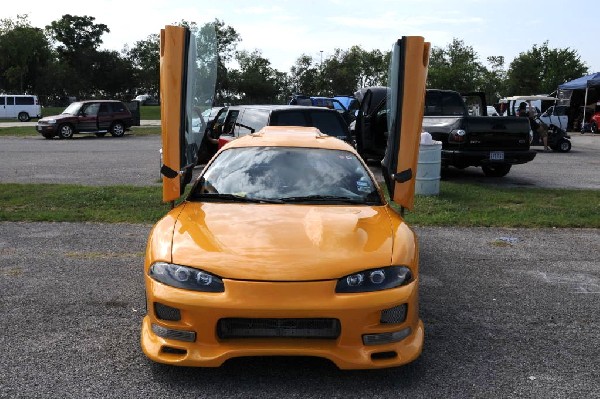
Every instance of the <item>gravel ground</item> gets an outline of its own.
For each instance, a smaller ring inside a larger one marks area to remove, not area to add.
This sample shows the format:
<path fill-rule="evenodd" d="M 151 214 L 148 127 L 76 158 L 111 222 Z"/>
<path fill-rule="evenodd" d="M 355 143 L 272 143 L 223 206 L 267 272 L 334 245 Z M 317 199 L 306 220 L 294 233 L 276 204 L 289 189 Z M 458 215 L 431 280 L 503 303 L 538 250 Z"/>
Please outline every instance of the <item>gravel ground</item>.
<path fill-rule="evenodd" d="M 416 228 L 421 244 L 421 278 L 420 311 L 426 330 L 424 353 L 416 362 L 401 368 L 371 371 L 340 371 L 327 361 L 308 358 L 237 358 L 216 369 L 179 368 L 156 365 L 145 358 L 139 346 L 140 323 L 145 312 L 142 271 L 144 246 L 150 225 L 65 223 L 22 223 L 0 222 L 0 343 L 0 398 L 201 398 L 379 398 L 402 397 L 430 398 L 503 397 L 544 398 L 600 398 L 600 358 L 598 310 L 600 306 L 599 230 L 451 228 Z"/>

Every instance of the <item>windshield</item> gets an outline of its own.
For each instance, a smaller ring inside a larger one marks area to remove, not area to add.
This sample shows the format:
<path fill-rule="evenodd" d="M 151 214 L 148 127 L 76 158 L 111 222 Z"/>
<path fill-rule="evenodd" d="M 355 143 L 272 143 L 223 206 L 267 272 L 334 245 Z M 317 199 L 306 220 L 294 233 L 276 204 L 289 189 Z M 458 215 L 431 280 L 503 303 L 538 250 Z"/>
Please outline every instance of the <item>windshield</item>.
<path fill-rule="evenodd" d="M 77 115 L 82 106 L 82 103 L 78 102 L 73 102 L 75 103 L 71 103 L 62 113 L 63 114 Z"/>
<path fill-rule="evenodd" d="M 381 200 L 375 184 L 364 166 L 354 154 L 346 151 L 310 148 L 272 147 L 246 147 L 225 150 L 212 162 L 198 181 L 190 196 L 189 200 L 200 200 L 270 202 L 321 203 L 336 204 L 346 204 L 350 203 L 380 205 Z"/>

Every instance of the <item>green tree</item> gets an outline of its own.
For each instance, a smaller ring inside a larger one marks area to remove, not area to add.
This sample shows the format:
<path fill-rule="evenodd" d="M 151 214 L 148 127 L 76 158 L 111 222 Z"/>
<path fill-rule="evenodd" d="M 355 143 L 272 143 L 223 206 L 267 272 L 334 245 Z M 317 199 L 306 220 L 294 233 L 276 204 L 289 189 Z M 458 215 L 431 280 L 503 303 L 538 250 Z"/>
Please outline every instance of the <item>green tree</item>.
<path fill-rule="evenodd" d="M 452 90 L 463 92 L 481 90 L 481 82 L 485 80 L 485 76 L 486 68 L 478 61 L 478 56 L 471 46 L 465 45 L 463 41 L 455 38 L 446 48 L 432 47 L 428 71 L 427 87 L 431 88 Z"/>
<path fill-rule="evenodd" d="M 135 94 L 136 84 L 133 78 L 134 74 L 133 68 L 130 62 L 119 54 L 117 51 L 104 50 L 96 52 L 91 73 L 89 74 L 91 85 L 94 91 L 91 95 L 102 98 L 131 98 Z"/>
<path fill-rule="evenodd" d="M 64 14 L 60 20 L 51 22 L 46 28 L 52 40 L 61 43 L 57 47 L 60 54 L 73 54 L 79 51 L 93 49 L 97 49 L 102 43 L 101 35 L 111 32 L 105 24 L 94 24 L 95 17 L 87 16 L 75 16 L 68 14 Z"/>
<path fill-rule="evenodd" d="M 96 90 L 93 86 L 91 72 L 94 68 L 94 62 L 97 58 L 98 48 L 102 43 L 101 35 L 110 31 L 106 25 L 94 23 L 95 18 L 90 16 L 73 16 L 69 14 L 65 14 L 58 20 L 45 27 L 47 33 L 54 43 L 58 43 L 56 49 L 63 73 L 70 77 L 62 82 L 68 94 L 80 97 L 88 96 Z"/>
<path fill-rule="evenodd" d="M 568 48 L 562 49 L 549 49 L 547 40 L 541 46 L 535 45 L 529 50 L 520 54 L 510 64 L 507 75 L 507 86 L 510 93 L 516 95 L 520 95 L 550 93 L 556 90 L 559 84 L 579 77 L 588 73 L 588 67 L 581 60 L 576 50 Z"/>
<path fill-rule="evenodd" d="M 506 71 L 504 68 L 504 56 L 491 56 L 486 58 L 490 67 L 484 70 L 479 89 L 486 93 L 486 100 L 488 104 L 495 104 L 502 98 L 508 95 L 506 87 Z"/>
<path fill-rule="evenodd" d="M 291 68 L 289 77 L 291 84 L 291 91 L 300 94 L 300 93 L 309 95 L 319 92 L 321 76 L 319 65 L 317 65 L 313 57 L 303 54 L 296 60 L 296 63 Z"/>
<path fill-rule="evenodd" d="M 42 30 L 31 26 L 27 15 L 18 15 L 16 20 L 6 19 L 0 20 L 0 92 L 21 93 L 27 92 L 39 94 L 45 94 L 40 92 L 41 84 L 38 78 L 40 74 L 52 61 L 50 45 Z"/>
<path fill-rule="evenodd" d="M 240 66 L 240 70 L 233 70 L 229 72 L 231 81 L 232 91 L 235 97 L 240 103 L 255 104 L 263 104 L 276 103 L 280 101 L 282 96 L 285 95 L 285 90 L 282 86 L 285 82 L 281 73 L 272 68 L 269 60 L 263 57 L 259 50 L 254 50 L 253 52 L 243 51 L 236 52 L 236 59 Z"/>
<path fill-rule="evenodd" d="M 142 94 L 147 93 L 151 93 L 155 95 L 159 92 L 160 68 L 160 38 L 158 34 L 153 34 L 148 36 L 145 40 L 136 41 L 131 49 L 125 49 L 124 52 L 126 58 L 132 66 L 135 85 L 138 92 Z"/>
<path fill-rule="evenodd" d="M 333 55 L 325 60 L 322 69 L 322 89 L 320 94 L 326 95 L 345 94 L 351 94 L 361 87 L 373 86 L 386 84 L 389 59 L 389 53 L 383 53 L 379 50 L 366 51 L 359 46 L 352 46 L 349 50 L 336 49 Z"/>

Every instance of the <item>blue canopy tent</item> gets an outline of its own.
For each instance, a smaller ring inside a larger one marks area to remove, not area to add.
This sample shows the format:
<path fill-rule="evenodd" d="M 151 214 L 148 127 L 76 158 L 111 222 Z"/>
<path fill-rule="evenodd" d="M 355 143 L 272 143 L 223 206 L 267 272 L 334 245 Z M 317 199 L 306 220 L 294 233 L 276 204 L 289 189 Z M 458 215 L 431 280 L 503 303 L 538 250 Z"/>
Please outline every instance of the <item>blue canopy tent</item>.
<path fill-rule="evenodd" d="M 584 76 L 568 82 L 562 84 L 558 86 L 558 90 L 585 90 L 584 102 L 583 115 L 583 121 L 585 121 L 585 116 L 588 96 L 588 92 L 590 87 L 600 87 L 600 71 L 592 74 Z M 582 132 L 584 127 L 582 122 Z"/>

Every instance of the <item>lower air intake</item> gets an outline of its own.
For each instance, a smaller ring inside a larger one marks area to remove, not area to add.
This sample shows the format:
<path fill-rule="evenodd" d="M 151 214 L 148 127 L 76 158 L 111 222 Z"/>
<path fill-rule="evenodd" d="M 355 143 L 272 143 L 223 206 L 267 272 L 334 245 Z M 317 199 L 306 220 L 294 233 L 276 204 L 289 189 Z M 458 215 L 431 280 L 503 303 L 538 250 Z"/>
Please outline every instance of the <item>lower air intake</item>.
<path fill-rule="evenodd" d="M 339 320 L 326 318 L 275 319 L 271 318 L 260 319 L 240 318 L 228 318 L 226 319 L 220 319 L 217 326 L 217 334 L 220 339 L 245 338 L 306 338 L 329 339 L 335 339 L 339 337 L 341 328 Z"/>
<path fill-rule="evenodd" d="M 406 320 L 407 310 L 407 303 L 402 305 L 398 306 L 388 309 L 382 311 L 381 314 L 380 323 L 385 324 L 395 324 L 402 323 Z"/>

